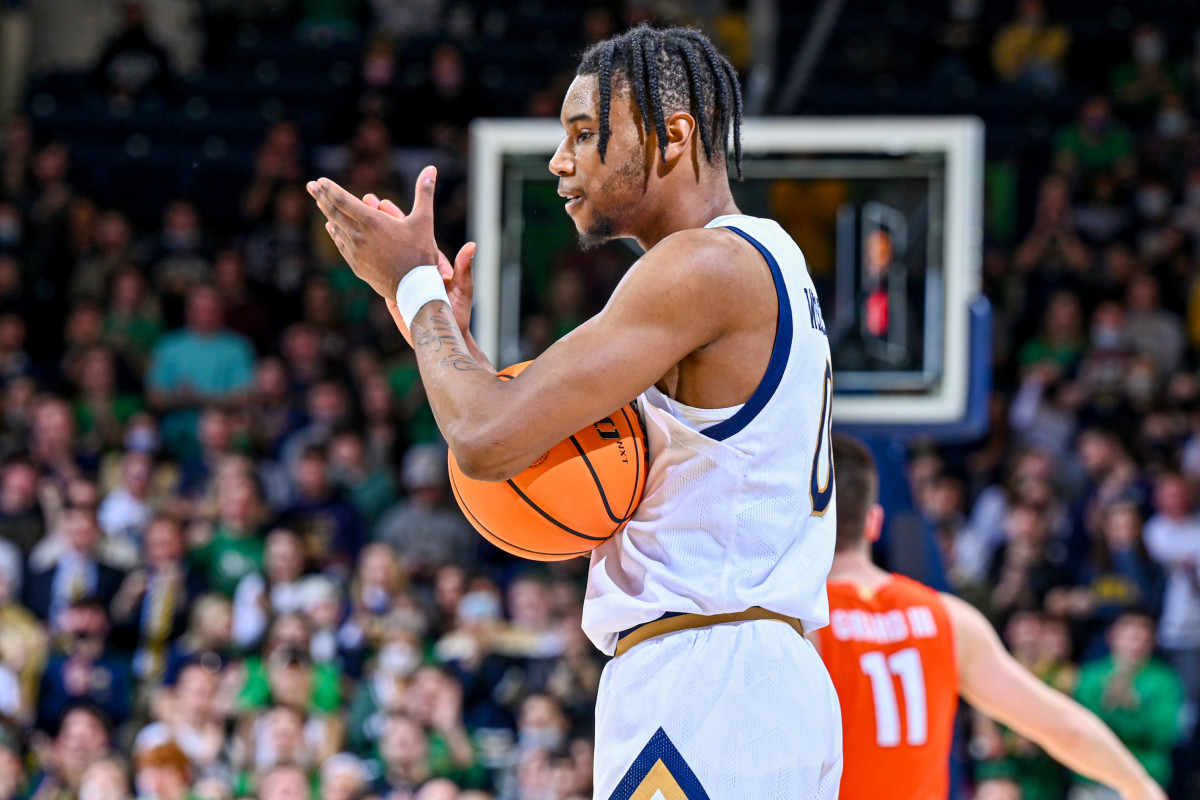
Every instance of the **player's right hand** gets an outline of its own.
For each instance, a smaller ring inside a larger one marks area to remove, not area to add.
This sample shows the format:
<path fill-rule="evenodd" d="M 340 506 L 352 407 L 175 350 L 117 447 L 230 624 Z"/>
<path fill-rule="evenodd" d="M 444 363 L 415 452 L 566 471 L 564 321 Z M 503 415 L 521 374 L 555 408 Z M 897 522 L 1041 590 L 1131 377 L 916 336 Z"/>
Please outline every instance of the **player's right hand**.
<path fill-rule="evenodd" d="M 473 260 L 476 250 L 476 242 L 467 242 L 459 251 L 452 265 L 442 251 L 438 251 L 438 269 L 446 285 L 446 289 L 455 318 L 464 336 L 468 336 L 473 302 Z M 371 192 L 363 197 L 364 204 L 402 220 L 406 214 L 390 200 L 381 200 Z M 388 309 L 406 341 L 412 346 L 411 335 L 401 316 L 394 300 L 386 297 Z"/>

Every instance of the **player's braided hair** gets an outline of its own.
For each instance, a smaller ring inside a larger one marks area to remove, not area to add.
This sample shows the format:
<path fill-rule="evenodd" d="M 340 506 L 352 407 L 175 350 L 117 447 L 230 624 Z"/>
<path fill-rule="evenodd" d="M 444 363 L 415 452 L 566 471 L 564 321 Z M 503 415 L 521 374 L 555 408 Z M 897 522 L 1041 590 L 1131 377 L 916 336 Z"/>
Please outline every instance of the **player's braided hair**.
<path fill-rule="evenodd" d="M 741 92 L 736 72 L 727 59 L 720 55 L 706 36 L 697 30 L 678 27 L 657 29 L 642 25 L 593 46 L 583 55 L 577 75 L 597 75 L 600 89 L 599 152 L 603 162 L 611 133 L 610 124 L 611 99 L 614 81 L 629 86 L 640 113 L 645 131 L 656 133 L 660 150 L 664 156 L 667 144 L 666 119 L 670 113 L 685 109 L 696 119 L 706 159 L 711 164 L 715 156 L 726 159 L 727 139 L 732 123 L 734 156 L 738 179 L 742 178 L 741 128 L 743 113 Z"/>

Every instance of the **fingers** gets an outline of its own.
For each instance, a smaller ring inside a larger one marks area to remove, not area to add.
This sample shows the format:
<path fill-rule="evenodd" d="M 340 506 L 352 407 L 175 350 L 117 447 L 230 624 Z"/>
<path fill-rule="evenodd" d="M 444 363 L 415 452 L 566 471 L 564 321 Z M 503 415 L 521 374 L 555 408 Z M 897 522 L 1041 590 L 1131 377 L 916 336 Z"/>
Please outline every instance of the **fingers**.
<path fill-rule="evenodd" d="M 349 260 L 347 248 L 350 244 L 349 239 L 345 231 L 332 222 L 327 222 L 325 228 L 335 243 L 343 257 L 350 263 Z"/>
<path fill-rule="evenodd" d="M 378 210 L 395 218 L 402 220 L 406 216 L 402 210 L 393 202 L 389 199 L 380 200 L 374 193 L 369 193 L 363 196 L 363 203 L 370 208 Z"/>
<path fill-rule="evenodd" d="M 473 261 L 476 251 L 478 245 L 474 242 L 466 242 L 455 257 L 454 271 L 462 278 L 470 279 L 472 275 L 473 265 Z"/>
<path fill-rule="evenodd" d="M 454 268 L 450 263 L 446 256 L 439 249 L 437 256 L 437 267 L 440 275 L 444 281 L 450 281 L 454 275 Z"/>
<path fill-rule="evenodd" d="M 392 216 L 398 219 L 405 219 L 405 213 L 389 199 L 383 199 L 378 206 L 379 210 Z"/>
<path fill-rule="evenodd" d="M 411 216 L 422 216 L 432 219 L 433 213 L 433 204 L 437 172 L 435 167 L 429 166 L 424 168 L 418 177 L 414 193 L 414 202 Z"/>
<path fill-rule="evenodd" d="M 371 210 L 366 205 L 337 184 L 325 177 L 315 181 L 310 181 L 306 187 L 311 195 L 315 198 L 320 209 L 327 218 L 345 231 L 361 230 Z"/>

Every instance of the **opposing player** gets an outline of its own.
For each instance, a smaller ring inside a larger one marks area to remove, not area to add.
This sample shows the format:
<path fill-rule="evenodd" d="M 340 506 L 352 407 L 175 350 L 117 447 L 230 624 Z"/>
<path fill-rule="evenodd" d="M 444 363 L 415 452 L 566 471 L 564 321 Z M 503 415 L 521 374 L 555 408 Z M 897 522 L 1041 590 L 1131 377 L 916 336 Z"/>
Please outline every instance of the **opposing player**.
<path fill-rule="evenodd" d="M 819 632 L 819 649 L 838 690 L 844 725 L 845 770 L 841 788 L 841 800 L 928 800 L 948 797 L 953 722 L 959 697 L 1034 742 L 1071 769 L 1115 788 L 1128 800 L 1162 800 L 1166 796 L 1129 751 L 1099 719 L 1066 696 L 1040 682 L 1009 655 L 982 614 L 962 600 L 938 592 L 905 577 L 887 573 L 871 563 L 869 552 L 882 527 L 883 511 L 877 503 L 878 476 L 870 452 L 856 440 L 835 436 L 833 442 L 840 499 L 836 550 L 828 587 L 832 624 Z"/>
<path fill-rule="evenodd" d="M 631 236 L 647 251 L 625 276 L 602 312 L 552 346 L 513 381 L 500 382 L 469 336 L 470 257 L 439 274 L 431 217 L 435 174 L 429 168 L 420 176 L 412 215 L 357 200 L 327 179 L 309 184 L 339 248 L 357 274 L 395 304 L 400 327 L 410 329 L 426 391 L 444 436 L 467 475 L 494 480 L 512 477 L 560 440 L 636 398 L 647 430 L 650 463 L 645 497 L 625 531 L 593 551 L 582 626 L 598 648 L 614 655 L 600 685 L 596 720 L 595 797 L 599 800 L 662 797 L 786 800 L 836 797 L 841 766 L 839 713 L 832 685 L 814 649 L 800 634 L 828 623 L 824 584 L 834 545 L 835 499 L 829 436 L 832 388 L 828 345 L 819 305 L 800 250 L 774 221 L 741 215 L 730 193 L 727 161 L 740 172 L 741 97 L 733 69 L 704 36 L 693 30 L 637 28 L 593 47 L 585 55 L 562 107 L 563 140 L 549 165 L 584 243 Z"/>

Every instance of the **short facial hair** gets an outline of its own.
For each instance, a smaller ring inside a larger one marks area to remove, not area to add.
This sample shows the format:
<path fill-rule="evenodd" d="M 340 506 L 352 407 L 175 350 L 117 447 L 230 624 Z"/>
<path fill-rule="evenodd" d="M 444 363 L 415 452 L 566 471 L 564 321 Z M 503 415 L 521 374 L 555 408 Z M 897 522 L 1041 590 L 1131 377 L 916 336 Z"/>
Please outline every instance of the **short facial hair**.
<path fill-rule="evenodd" d="M 616 237 L 616 221 L 611 217 L 599 217 L 589 229 L 580 233 L 578 238 L 580 250 L 587 252 L 594 250 Z"/>

